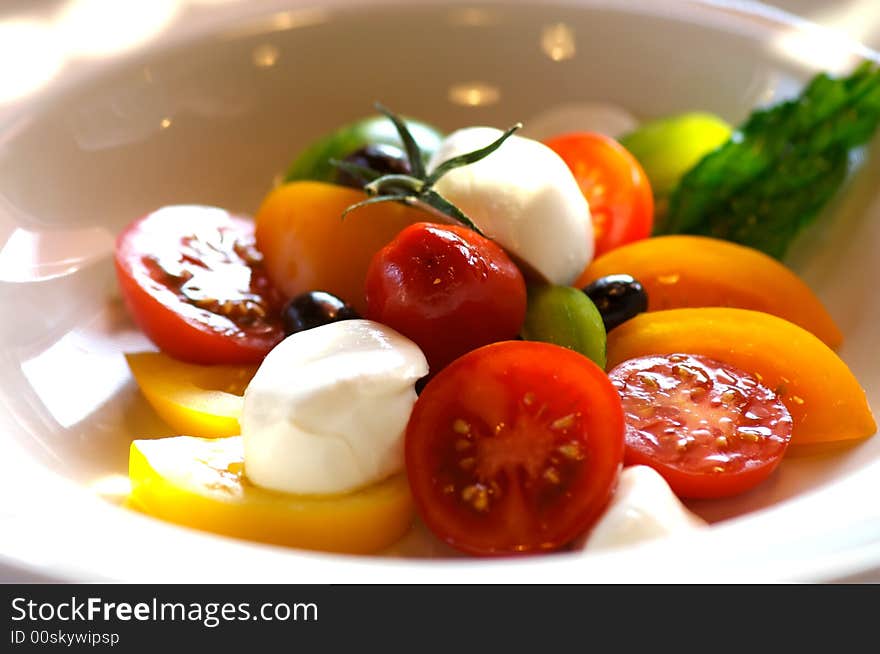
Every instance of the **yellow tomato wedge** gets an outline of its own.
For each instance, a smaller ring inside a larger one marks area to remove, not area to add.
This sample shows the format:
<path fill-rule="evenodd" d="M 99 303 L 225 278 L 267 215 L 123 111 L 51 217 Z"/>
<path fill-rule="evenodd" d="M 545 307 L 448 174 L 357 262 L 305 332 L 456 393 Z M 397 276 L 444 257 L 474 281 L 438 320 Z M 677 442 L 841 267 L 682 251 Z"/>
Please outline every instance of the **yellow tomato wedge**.
<path fill-rule="evenodd" d="M 732 308 L 696 308 L 667 310 L 641 314 L 611 331 L 608 336 L 608 369 L 630 358 L 646 355 L 681 353 L 704 355 L 732 365 L 757 375 L 764 384 L 775 391 L 791 413 L 793 420 L 792 446 L 864 438 L 876 432 L 876 425 L 863 389 L 844 362 L 824 343 L 805 329 L 778 317 L 762 312 Z"/>
<path fill-rule="evenodd" d="M 611 251 L 593 261 L 574 284 L 581 288 L 601 277 L 612 274 L 628 274 L 638 280 L 648 293 L 649 311 L 680 308 L 713 307 L 734 307 L 770 313 L 795 323 L 814 334 L 830 347 L 837 349 L 842 341 L 842 334 L 823 304 L 808 286 L 795 273 L 773 258 L 757 250 L 719 239 L 699 236 L 673 235 L 647 239 L 631 243 Z"/>
<path fill-rule="evenodd" d="M 130 451 L 131 502 L 140 510 L 155 517 L 177 524 L 223 535 L 268 543 L 309 549 L 350 553 L 371 553 L 393 544 L 409 529 L 414 513 L 414 508 L 405 474 L 401 474 L 353 493 L 331 496 L 310 496 L 286 494 L 263 489 L 250 484 L 244 475 L 243 445 L 241 437 L 206 439 L 182 436 L 169 438 L 133 441 Z"/>
<path fill-rule="evenodd" d="M 365 282 L 367 269 L 375 253 L 387 244 L 408 225 L 425 220 L 428 216 L 422 210 L 394 203 L 383 203 L 363 207 L 341 218 L 344 209 L 367 198 L 363 192 L 332 184 L 308 181 L 296 181 L 277 187 L 264 199 L 257 213 L 255 234 L 258 248 L 263 254 L 265 267 L 273 283 L 288 297 L 314 290 L 330 292 L 350 304 L 362 314 L 366 311 Z"/>
<path fill-rule="evenodd" d="M 240 434 L 238 419 L 241 412 L 244 390 L 258 367 L 254 365 L 225 365 L 207 366 L 185 363 L 156 352 L 126 354 L 126 360 L 144 396 L 161 418 L 177 432 L 208 438 L 216 438 Z"/>

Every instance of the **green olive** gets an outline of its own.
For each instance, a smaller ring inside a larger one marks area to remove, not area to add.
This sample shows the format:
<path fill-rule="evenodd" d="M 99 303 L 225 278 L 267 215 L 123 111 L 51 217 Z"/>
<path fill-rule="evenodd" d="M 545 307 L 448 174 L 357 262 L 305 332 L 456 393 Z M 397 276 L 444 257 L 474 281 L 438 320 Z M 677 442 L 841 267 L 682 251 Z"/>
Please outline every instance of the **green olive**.
<path fill-rule="evenodd" d="M 331 159 L 342 160 L 361 148 L 371 145 L 395 146 L 403 152 L 403 146 L 393 123 L 386 116 L 376 115 L 343 126 L 311 143 L 300 153 L 290 166 L 283 181 L 308 180 L 328 182 L 337 182 L 338 170 L 330 163 Z M 439 146 L 443 138 L 442 133 L 432 126 L 416 120 L 406 119 L 406 123 L 421 150 L 426 161 Z"/>
<path fill-rule="evenodd" d="M 580 290 L 572 287 L 547 285 L 529 288 L 527 310 L 522 335 L 526 340 L 546 342 L 562 346 L 583 354 L 604 369 L 606 361 L 606 333 L 601 314 L 593 302 Z"/>

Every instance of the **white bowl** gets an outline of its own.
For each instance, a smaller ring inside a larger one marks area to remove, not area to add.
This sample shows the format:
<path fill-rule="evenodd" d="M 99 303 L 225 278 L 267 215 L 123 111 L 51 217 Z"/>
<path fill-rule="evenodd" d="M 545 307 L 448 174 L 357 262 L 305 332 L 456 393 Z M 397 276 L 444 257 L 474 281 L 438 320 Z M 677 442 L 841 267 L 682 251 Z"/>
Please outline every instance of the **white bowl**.
<path fill-rule="evenodd" d="M 775 476 L 755 491 L 734 499 L 693 505 L 714 526 L 700 532 L 600 554 L 563 554 L 512 560 L 446 558 L 449 551 L 418 529 L 387 557 L 348 557 L 265 546 L 182 529 L 127 511 L 102 498 L 125 471 L 130 439 L 170 433 L 137 393 L 121 353 L 149 346 L 120 307 L 110 261 L 114 234 L 132 219 L 164 204 L 204 203 L 250 214 L 297 149 L 316 135 L 368 112 L 374 100 L 448 128 L 474 124 L 507 125 L 562 104 L 584 101 L 614 102 L 643 117 L 700 108 L 740 122 L 754 106 L 794 94 L 817 69 L 848 69 L 868 51 L 780 13 L 746 3 L 595 1 L 461 3 L 322 0 L 315 8 L 290 9 L 288 1 L 222 5 L 213 13 L 184 14 L 150 43 L 116 57 L 74 62 L 47 90 L 0 114 L 0 405 L 0 560 L 7 578 L 158 581 L 425 582 L 468 581 L 670 581 L 823 580 L 870 577 L 880 564 L 880 438 L 829 455 L 786 459 Z M 880 278 L 880 218 L 873 156 L 837 202 L 798 243 L 789 260 L 824 300 L 847 336 L 841 354 L 867 389 L 871 404 L 880 408 L 880 363 L 875 350 L 880 301 L 875 285 Z"/>

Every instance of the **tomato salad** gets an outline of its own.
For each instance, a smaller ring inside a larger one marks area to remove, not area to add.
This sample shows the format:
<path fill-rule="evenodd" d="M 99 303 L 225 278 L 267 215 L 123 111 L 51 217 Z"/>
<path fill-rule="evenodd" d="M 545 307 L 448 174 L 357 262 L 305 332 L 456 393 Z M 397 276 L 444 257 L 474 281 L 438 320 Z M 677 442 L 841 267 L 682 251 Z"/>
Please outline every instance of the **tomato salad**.
<path fill-rule="evenodd" d="M 868 140 L 880 115 L 863 97 L 880 97 L 880 72 L 862 66 L 846 80 L 820 76 L 797 99 L 757 112 L 736 131 L 715 115 L 691 113 L 651 121 L 616 139 L 597 131 L 559 134 L 542 142 L 485 126 L 465 127 L 448 134 L 377 105 L 378 114 L 339 128 L 305 148 L 250 220 L 213 207 L 167 206 L 133 222 L 118 238 L 115 258 L 120 286 L 130 314 L 159 351 L 128 354 L 128 363 L 145 397 L 179 436 L 132 442 L 130 506 L 168 521 L 231 536 L 298 547 L 353 553 L 379 552 L 403 537 L 417 515 L 438 539 L 474 555 L 515 555 L 630 541 L 648 533 L 621 522 L 621 510 L 650 494 L 662 533 L 704 524 L 685 507 L 692 498 L 722 498 L 750 491 L 773 475 L 791 447 L 864 439 L 877 430 L 863 390 L 836 352 L 843 337 L 817 295 L 781 261 L 788 243 L 831 194 L 794 208 L 786 196 L 800 183 L 836 188 L 821 166 L 797 180 L 790 153 L 837 155 Z M 836 135 L 815 144 L 790 116 L 806 112 L 836 83 L 835 110 L 811 117 L 813 129 Z M 763 202 L 757 213 L 741 209 L 755 196 Z"/>

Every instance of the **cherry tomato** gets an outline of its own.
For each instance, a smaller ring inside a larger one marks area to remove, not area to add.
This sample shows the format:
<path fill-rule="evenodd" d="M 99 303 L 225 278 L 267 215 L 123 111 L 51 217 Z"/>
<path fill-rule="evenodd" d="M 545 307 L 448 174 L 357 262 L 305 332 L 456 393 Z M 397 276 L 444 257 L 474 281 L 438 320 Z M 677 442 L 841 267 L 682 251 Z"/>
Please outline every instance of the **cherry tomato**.
<path fill-rule="evenodd" d="M 663 476 L 677 495 L 690 498 L 712 498 L 733 495 L 750 489 L 768 477 L 778 464 L 790 441 L 793 423 L 789 412 L 773 391 L 763 385 L 752 375 L 727 364 L 703 356 L 674 354 L 633 358 L 620 364 L 608 374 L 620 394 L 626 418 L 626 463 L 650 465 Z"/>
<path fill-rule="evenodd" d="M 165 207 L 132 223 L 117 239 L 115 257 L 116 270 L 124 301 L 137 324 L 163 352 L 177 359 L 202 364 L 235 364 L 259 362 L 284 336 L 280 318 L 282 299 L 269 282 L 261 266 L 261 256 L 254 246 L 254 228 L 251 222 L 215 208 L 194 206 Z"/>
<path fill-rule="evenodd" d="M 557 136 L 544 143 L 552 149 L 566 162 L 580 186 L 589 204 L 593 223 L 595 239 L 595 257 L 627 243 L 648 237 L 652 229 L 654 214 L 653 194 L 647 176 L 638 161 L 622 146 L 613 139 L 598 133 L 584 132 Z"/>
<path fill-rule="evenodd" d="M 417 223 L 406 228 L 390 243 L 373 257 L 367 272 L 366 289 L 367 317 L 392 327 L 417 343 L 424 352 L 433 375 L 463 353 L 486 344 L 516 337 L 523 323 L 526 310 L 526 289 L 524 279 L 518 268 L 497 244 L 466 228 L 454 226 Z"/>
<path fill-rule="evenodd" d="M 440 538 L 458 549 L 484 556 L 545 551 L 561 548 L 588 529 L 600 514 L 611 495 L 623 460 L 624 424 L 620 400 L 603 370 L 581 354 L 549 343 L 510 341 L 485 346 L 456 360 L 428 383 L 415 405 L 405 436 L 406 469 L 417 507 L 426 525 Z"/>

